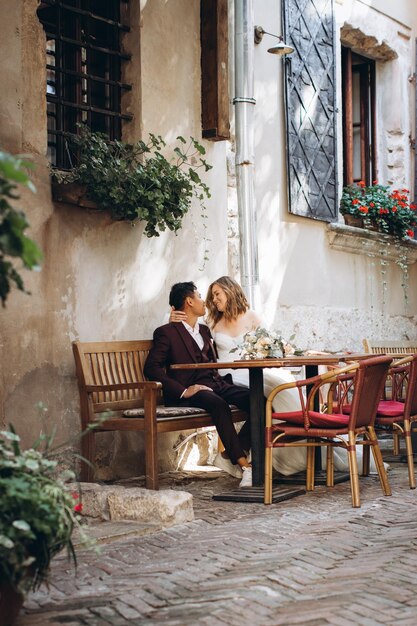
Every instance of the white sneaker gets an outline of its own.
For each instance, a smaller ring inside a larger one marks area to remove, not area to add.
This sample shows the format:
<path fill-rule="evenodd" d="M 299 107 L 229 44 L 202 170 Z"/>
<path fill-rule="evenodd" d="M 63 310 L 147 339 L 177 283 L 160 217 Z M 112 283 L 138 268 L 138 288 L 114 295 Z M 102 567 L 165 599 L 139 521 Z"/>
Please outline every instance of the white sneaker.
<path fill-rule="evenodd" d="M 252 467 L 244 467 L 242 468 L 243 474 L 243 476 L 241 482 L 240 480 L 239 488 L 246 487 L 252 487 Z"/>
<path fill-rule="evenodd" d="M 235 465 L 231 463 L 230 459 L 224 458 L 221 453 L 218 453 L 213 461 L 213 465 L 226 472 L 236 478 L 242 478 L 242 471 L 239 465 Z"/>

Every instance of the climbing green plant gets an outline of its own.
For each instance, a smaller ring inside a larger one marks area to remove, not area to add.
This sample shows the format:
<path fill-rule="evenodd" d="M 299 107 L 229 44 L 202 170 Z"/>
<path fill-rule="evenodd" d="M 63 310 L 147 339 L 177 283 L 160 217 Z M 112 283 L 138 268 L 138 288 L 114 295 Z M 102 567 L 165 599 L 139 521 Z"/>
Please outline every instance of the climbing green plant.
<path fill-rule="evenodd" d="M 58 182 L 70 183 L 75 182 L 85 185 L 87 197 L 96 203 L 99 209 L 109 211 L 113 220 L 128 220 L 133 224 L 141 220 L 146 223 L 144 232 L 149 237 L 156 237 L 167 229 L 176 232 L 180 229 L 183 217 L 190 208 L 193 196 L 199 201 L 205 213 L 205 199 L 210 198 L 210 190 L 200 177 L 198 170 L 208 171 L 211 167 L 204 158 L 205 150 L 192 136 L 188 141 L 181 136 L 177 137 L 177 145 L 170 149 L 174 156 L 170 161 L 163 153 L 167 146 L 162 137 L 150 134 L 147 142 L 139 141 L 133 145 L 119 141 L 111 141 L 102 133 L 91 132 L 87 127 L 79 125 L 78 134 L 71 141 L 75 156 L 74 168 L 68 173 L 53 172 Z"/>
<path fill-rule="evenodd" d="M 27 294 L 22 277 L 19 272 L 19 260 L 24 268 L 32 270 L 38 266 L 42 258 L 42 254 L 36 243 L 25 235 L 25 230 L 30 226 L 25 213 L 14 206 L 14 202 L 19 199 L 18 189 L 20 185 L 26 187 L 35 192 L 35 188 L 28 175 L 28 169 L 34 165 L 23 158 L 0 151 L 0 298 L 4 307 L 10 290 L 14 286 Z"/>

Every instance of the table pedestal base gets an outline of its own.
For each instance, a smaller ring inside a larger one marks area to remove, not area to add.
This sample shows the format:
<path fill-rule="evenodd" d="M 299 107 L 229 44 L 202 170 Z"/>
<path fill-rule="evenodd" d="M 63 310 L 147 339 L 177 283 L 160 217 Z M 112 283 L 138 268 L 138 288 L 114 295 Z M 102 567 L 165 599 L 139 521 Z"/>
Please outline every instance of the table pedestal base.
<path fill-rule="evenodd" d="M 306 485 L 306 476 L 305 472 L 300 472 L 295 474 L 287 476 L 280 476 L 274 478 L 274 483 L 281 485 Z M 334 484 L 349 481 L 350 477 L 349 473 L 334 471 Z M 321 470 L 316 472 L 314 481 L 316 485 L 326 485 L 326 470 Z"/>
<path fill-rule="evenodd" d="M 237 488 L 228 491 L 213 495 L 212 499 L 216 500 L 238 502 L 242 502 L 263 503 L 264 499 L 264 489 L 262 485 L 257 487 Z M 306 493 L 305 489 L 285 487 L 286 486 L 273 486 L 273 495 L 272 502 L 275 503 L 287 500 Z"/>

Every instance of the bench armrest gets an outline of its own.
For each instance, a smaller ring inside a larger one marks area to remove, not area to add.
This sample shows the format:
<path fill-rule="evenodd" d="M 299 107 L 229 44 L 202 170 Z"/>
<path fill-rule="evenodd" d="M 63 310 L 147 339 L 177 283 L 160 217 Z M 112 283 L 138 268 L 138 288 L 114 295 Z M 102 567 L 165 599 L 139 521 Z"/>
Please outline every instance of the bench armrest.
<path fill-rule="evenodd" d="M 85 390 L 89 393 L 95 392 L 114 391 L 134 389 L 140 389 L 147 390 L 152 389 L 157 390 L 162 388 L 162 384 L 160 382 L 150 381 L 145 381 L 143 382 L 121 383 L 108 384 L 86 385 Z"/>

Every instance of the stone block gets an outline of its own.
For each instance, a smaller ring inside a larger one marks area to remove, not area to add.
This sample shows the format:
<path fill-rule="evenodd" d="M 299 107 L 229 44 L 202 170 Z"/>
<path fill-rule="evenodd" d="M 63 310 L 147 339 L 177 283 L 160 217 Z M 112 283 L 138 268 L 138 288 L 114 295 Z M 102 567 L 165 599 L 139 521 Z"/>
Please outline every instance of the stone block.
<path fill-rule="evenodd" d="M 132 520 L 146 523 L 150 522 L 160 524 L 163 528 L 194 520 L 193 503 L 193 498 L 191 494 L 183 491 L 169 490 L 154 491 L 136 487 L 130 487 L 102 485 L 94 483 L 81 483 L 81 487 L 83 510 L 83 515 L 96 520 L 107 521 Z"/>

